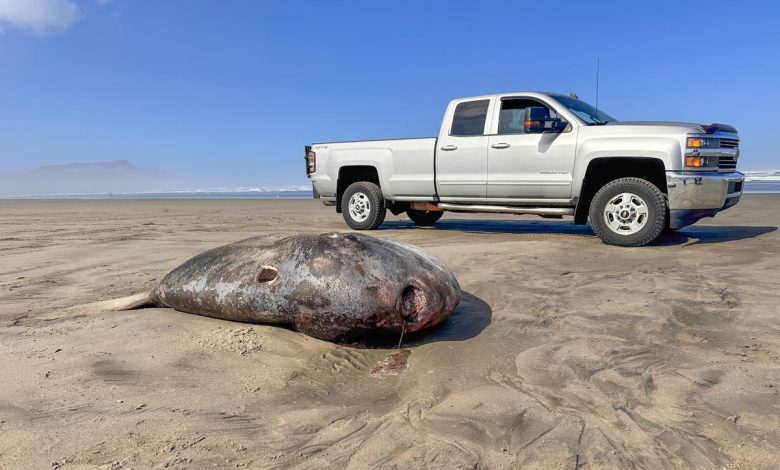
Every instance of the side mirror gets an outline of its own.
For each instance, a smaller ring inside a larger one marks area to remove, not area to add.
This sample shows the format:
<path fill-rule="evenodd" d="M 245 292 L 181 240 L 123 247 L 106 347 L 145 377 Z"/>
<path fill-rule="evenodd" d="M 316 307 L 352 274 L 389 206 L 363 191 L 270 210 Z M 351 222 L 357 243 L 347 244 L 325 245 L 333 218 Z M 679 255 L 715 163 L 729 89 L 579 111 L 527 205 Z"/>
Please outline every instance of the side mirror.
<path fill-rule="evenodd" d="M 549 132 L 555 132 L 555 133 L 564 131 L 568 125 L 566 121 L 556 118 L 550 118 L 547 109 L 543 107 L 529 107 L 525 109 L 524 124 L 524 132 L 527 134 L 531 134 Z"/>

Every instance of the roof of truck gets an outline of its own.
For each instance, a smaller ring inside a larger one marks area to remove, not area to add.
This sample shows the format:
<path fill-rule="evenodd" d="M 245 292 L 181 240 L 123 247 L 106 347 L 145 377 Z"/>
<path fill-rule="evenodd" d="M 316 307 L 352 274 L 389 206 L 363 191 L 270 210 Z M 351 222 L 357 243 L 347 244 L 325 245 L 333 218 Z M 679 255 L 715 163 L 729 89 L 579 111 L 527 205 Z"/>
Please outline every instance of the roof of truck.
<path fill-rule="evenodd" d="M 538 96 L 547 96 L 551 97 L 560 96 L 567 96 L 563 93 L 554 92 L 536 91 L 514 91 L 512 92 L 507 92 L 473 96 L 461 97 L 453 99 L 452 101 L 470 100 L 477 99 L 489 99 L 499 96 L 526 95 L 531 96 L 537 95 Z"/>

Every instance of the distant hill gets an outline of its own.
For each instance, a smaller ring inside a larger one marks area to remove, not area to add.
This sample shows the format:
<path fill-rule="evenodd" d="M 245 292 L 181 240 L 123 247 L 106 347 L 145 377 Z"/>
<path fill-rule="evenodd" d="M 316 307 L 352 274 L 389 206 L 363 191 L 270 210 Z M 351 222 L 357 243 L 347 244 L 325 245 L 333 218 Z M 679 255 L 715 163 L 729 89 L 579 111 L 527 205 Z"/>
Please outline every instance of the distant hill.
<path fill-rule="evenodd" d="M 141 168 L 124 159 L 115 161 L 93 162 L 46 166 L 35 169 L 0 173 L 0 196 L 48 196 L 153 191 L 171 188 L 175 183 L 175 174 L 165 171 Z"/>

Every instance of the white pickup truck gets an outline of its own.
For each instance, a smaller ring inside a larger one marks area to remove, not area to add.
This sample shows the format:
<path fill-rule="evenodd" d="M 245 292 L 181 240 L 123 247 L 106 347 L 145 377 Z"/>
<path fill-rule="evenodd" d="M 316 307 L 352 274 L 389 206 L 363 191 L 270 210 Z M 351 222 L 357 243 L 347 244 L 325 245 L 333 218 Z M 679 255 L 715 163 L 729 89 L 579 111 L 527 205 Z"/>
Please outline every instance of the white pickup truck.
<path fill-rule="evenodd" d="M 395 215 L 405 211 L 411 220 L 420 225 L 433 225 L 445 211 L 532 214 L 556 218 L 573 215 L 575 225 L 588 223 L 604 243 L 623 246 L 642 246 L 652 242 L 664 231 L 684 227 L 736 204 L 742 195 L 743 175 L 736 171 L 740 143 L 735 128 L 721 124 L 706 125 L 670 122 L 621 122 L 575 97 L 554 93 L 522 92 L 455 99 L 447 107 L 438 138 L 425 138 L 317 143 L 305 147 L 306 174 L 312 179 L 314 196 L 342 213 L 347 224 L 354 229 L 376 229 L 383 221 L 388 208 Z"/>

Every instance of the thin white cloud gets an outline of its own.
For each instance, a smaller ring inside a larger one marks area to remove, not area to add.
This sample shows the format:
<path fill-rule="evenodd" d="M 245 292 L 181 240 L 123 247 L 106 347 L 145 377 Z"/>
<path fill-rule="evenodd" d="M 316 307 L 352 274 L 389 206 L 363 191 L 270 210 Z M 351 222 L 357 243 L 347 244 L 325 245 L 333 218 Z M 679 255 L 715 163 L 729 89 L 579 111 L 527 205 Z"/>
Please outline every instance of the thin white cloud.
<path fill-rule="evenodd" d="M 52 31 L 66 28 L 78 19 L 81 13 L 77 4 L 71 0 L 0 0 L 0 30 L 10 27 L 31 31 L 36 34 L 42 35 Z"/>

